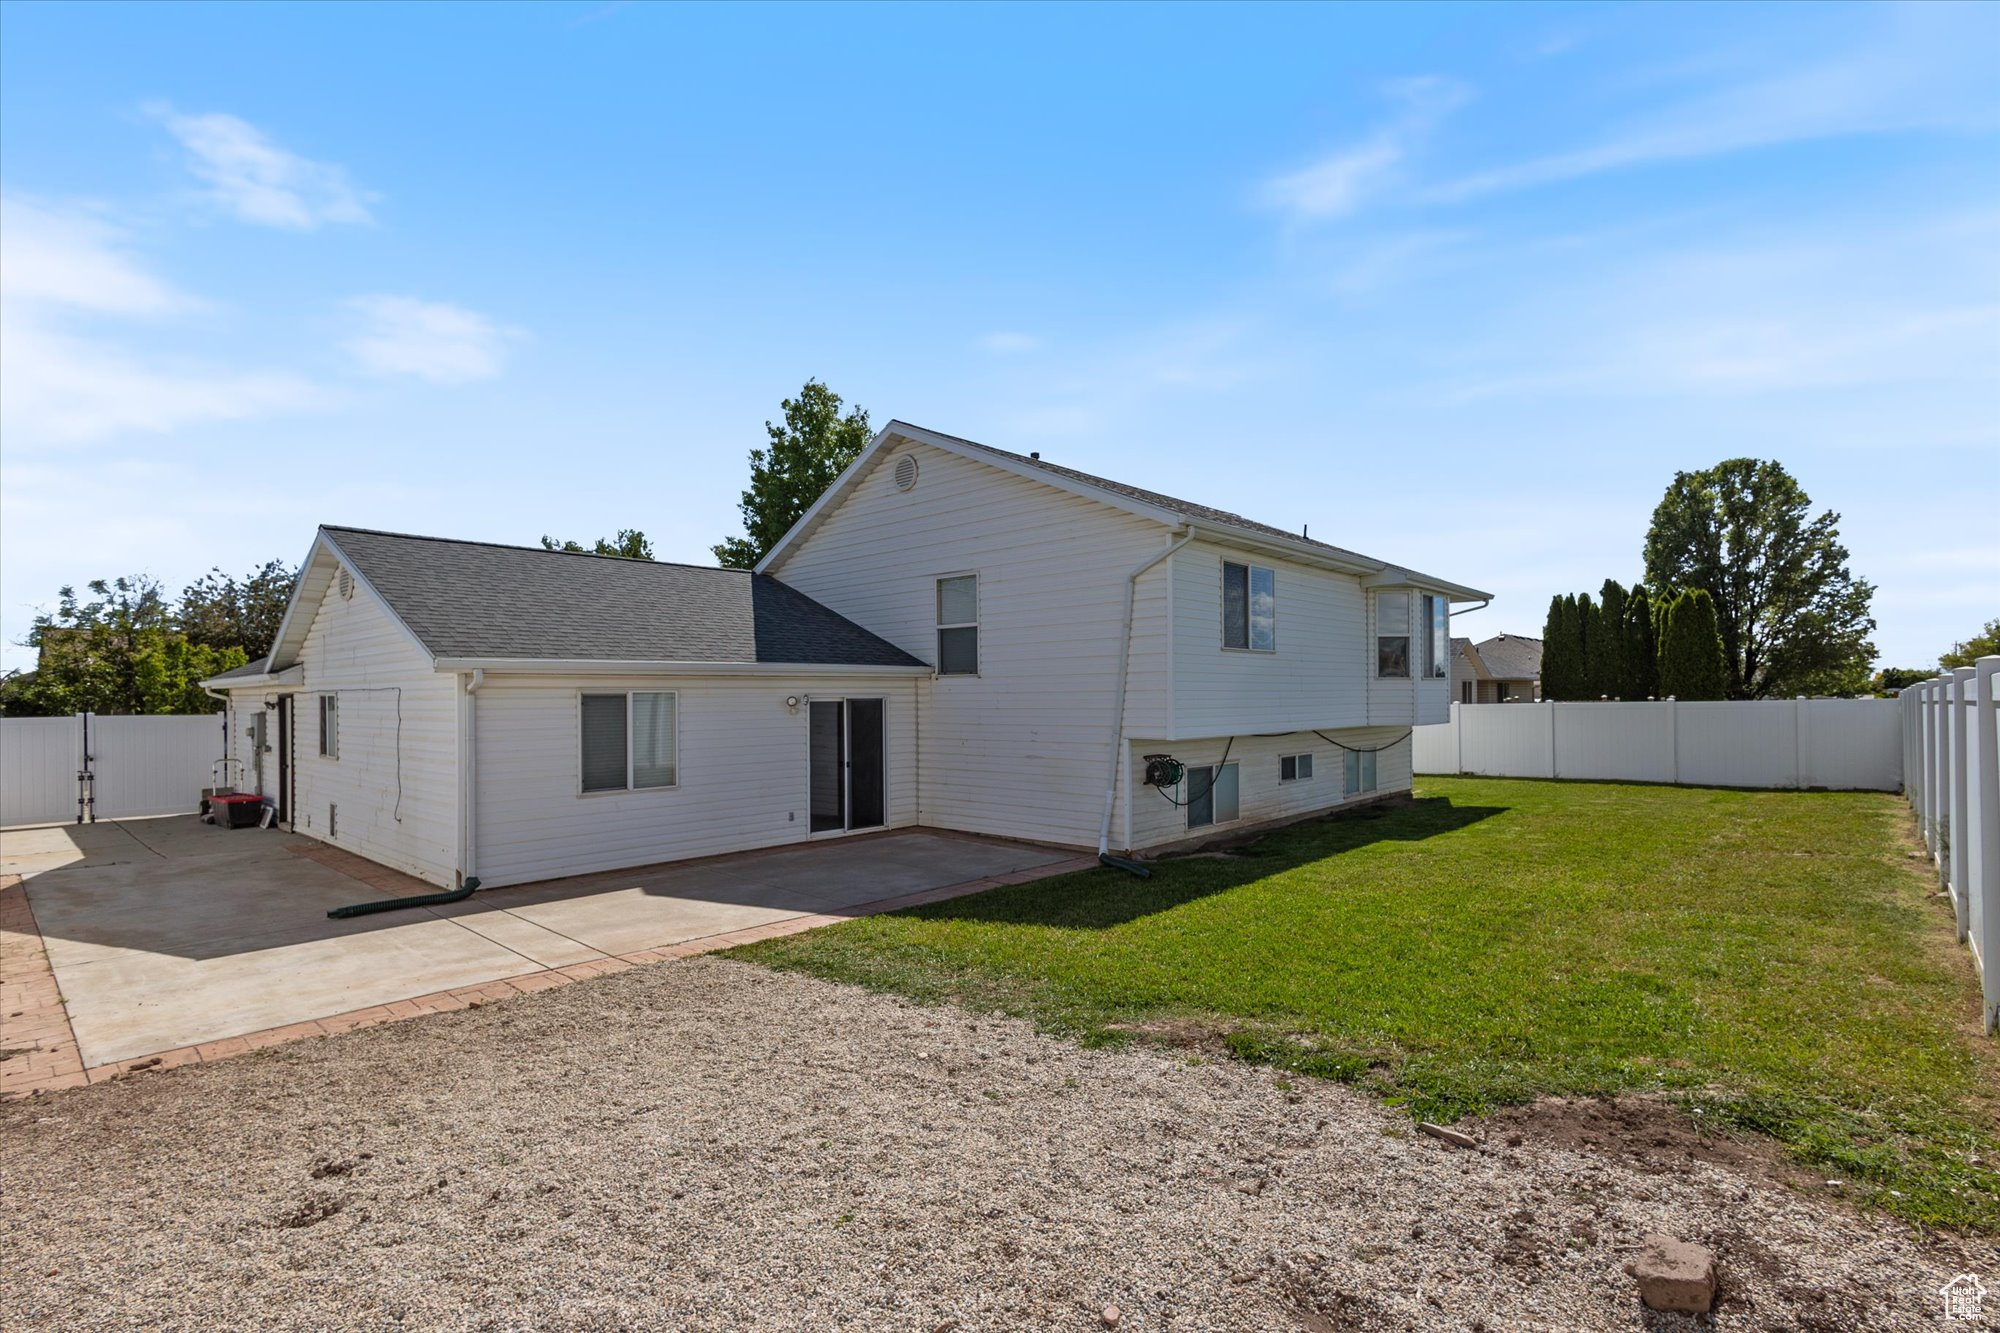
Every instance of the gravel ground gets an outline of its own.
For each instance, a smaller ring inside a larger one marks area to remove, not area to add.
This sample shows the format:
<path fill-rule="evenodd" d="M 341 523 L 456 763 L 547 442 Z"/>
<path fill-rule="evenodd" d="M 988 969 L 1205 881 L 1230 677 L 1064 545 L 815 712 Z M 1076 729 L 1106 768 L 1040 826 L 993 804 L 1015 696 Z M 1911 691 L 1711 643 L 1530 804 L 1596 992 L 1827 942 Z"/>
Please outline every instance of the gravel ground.
<path fill-rule="evenodd" d="M 1466 1152 L 1413 1133 L 1407 1121 L 1349 1090 L 1157 1047 L 1091 1052 L 1036 1035 L 1029 1026 L 709 959 L 657 965 L 551 992 L 0 1106 L 0 1313 L 15 1328 L 623 1329 L 628 1328 L 1102 1329 L 1114 1304 L 1123 1329 L 1938 1329 L 1940 1284 L 1968 1267 L 2000 1287 L 2000 1264 L 1990 1243 L 1934 1237 L 1795 1192 L 1759 1173 L 1702 1163 L 1661 1171 L 1534 1136 Z M 1655 1229 L 1706 1243 L 1720 1252 L 1726 1293 L 1712 1324 L 1643 1313 L 1621 1263 Z"/>

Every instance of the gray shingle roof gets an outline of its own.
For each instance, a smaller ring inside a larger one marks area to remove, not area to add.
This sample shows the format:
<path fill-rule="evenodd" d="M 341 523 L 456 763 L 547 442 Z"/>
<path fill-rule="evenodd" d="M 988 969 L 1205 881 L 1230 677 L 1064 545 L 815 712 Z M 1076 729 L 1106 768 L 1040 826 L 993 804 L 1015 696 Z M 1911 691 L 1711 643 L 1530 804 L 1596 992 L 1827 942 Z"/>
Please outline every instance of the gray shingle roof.
<path fill-rule="evenodd" d="M 432 654 L 436 657 L 895 666 L 924 665 L 902 650 L 777 580 L 745 571 L 397 534 L 331 526 L 322 529 Z"/>
<path fill-rule="evenodd" d="M 932 435 L 1039 470 L 1189 518 L 1304 543 L 1355 562 L 1380 567 L 1383 562 L 1331 544 L 1304 537 L 1299 533 L 1248 519 L 1236 514 L 1079 471 L 963 438 L 921 428 Z"/>
<path fill-rule="evenodd" d="M 1474 649 L 1493 677 L 1512 680 L 1539 678 L 1544 644 L 1541 640 L 1522 636 L 1502 634 L 1478 643 Z"/>
<path fill-rule="evenodd" d="M 252 660 L 240 667 L 227 670 L 207 679 L 211 680 L 225 680 L 265 675 L 271 658 L 267 655 Z"/>

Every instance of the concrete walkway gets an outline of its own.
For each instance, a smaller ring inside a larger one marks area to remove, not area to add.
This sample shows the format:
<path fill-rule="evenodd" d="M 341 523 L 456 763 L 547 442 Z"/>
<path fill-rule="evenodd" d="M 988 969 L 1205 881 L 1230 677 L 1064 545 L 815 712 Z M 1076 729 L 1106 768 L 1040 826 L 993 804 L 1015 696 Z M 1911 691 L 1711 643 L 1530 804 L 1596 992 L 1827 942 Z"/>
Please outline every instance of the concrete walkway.
<path fill-rule="evenodd" d="M 324 914 L 343 903 L 436 890 L 348 853 L 277 830 L 227 830 L 178 817 L 0 832 L 0 875 L 22 876 L 25 902 L 7 917 L 9 982 L 30 986 L 27 974 L 44 965 L 60 991 L 76 1054 L 69 1065 L 41 1042 L 0 1063 L 0 1096 L 63 1085 L 78 1066 L 90 1077 L 144 1063 L 215 1058 L 257 1045 L 538 989 L 640 962 L 725 947 L 862 914 L 1068 871 L 1092 862 L 1051 850 L 920 829 L 480 892 L 464 903 L 334 922 Z"/>

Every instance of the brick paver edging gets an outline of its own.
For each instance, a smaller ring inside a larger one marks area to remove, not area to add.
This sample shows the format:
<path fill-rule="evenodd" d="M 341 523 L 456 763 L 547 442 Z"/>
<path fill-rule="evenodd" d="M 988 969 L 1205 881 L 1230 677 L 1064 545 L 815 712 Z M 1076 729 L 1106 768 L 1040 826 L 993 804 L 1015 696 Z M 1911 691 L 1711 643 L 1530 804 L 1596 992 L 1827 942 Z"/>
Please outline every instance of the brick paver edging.
<path fill-rule="evenodd" d="M 478 985 L 428 994 L 340 1014 L 109 1063 L 85 1070 L 18 876 L 0 894 L 1 972 L 9 1001 L 0 1014 L 40 1015 L 48 1046 L 29 1051 L 17 1077 L 14 1068 L 18 1055 L 0 1064 L 0 1101 L 187 1064 L 210 1062 L 307 1037 L 326 1036 L 432 1013 L 450 1012 L 628 970 L 634 966 L 667 961 L 807 931 L 846 921 L 1096 867 L 1096 858 L 1084 856 L 1024 870 L 869 902 L 839 912 L 802 916 L 625 955 L 530 971 Z M 31 1029 L 10 1016 L 5 1024 L 7 1047 L 25 1039 Z M 14 1001 L 17 970 L 22 988 L 20 1003 Z M 28 943 L 16 946 L 16 930 L 22 930 Z M 60 1020 L 59 1035 L 49 1024 Z"/>
<path fill-rule="evenodd" d="M 0 876 L 0 1100 L 36 1092 L 82 1085 L 86 1080 L 79 1049 L 20 875 Z"/>

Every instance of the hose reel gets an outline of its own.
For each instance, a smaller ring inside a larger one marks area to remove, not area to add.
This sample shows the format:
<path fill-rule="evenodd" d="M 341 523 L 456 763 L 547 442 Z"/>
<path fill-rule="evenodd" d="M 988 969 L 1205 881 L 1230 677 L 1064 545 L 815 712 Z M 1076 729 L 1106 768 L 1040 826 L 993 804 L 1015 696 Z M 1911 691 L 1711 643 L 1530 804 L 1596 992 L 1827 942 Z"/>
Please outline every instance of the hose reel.
<path fill-rule="evenodd" d="M 1185 764 L 1168 754 L 1151 754 L 1142 756 L 1146 766 L 1144 780 L 1147 785 L 1157 788 L 1177 787 L 1185 778 Z"/>

